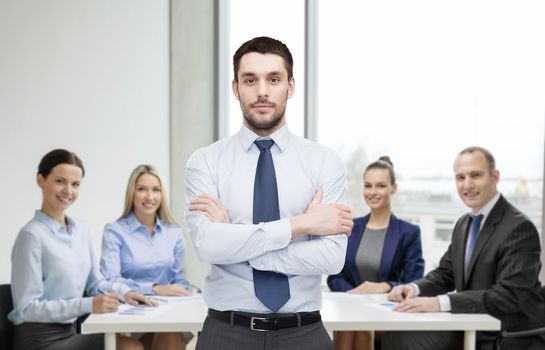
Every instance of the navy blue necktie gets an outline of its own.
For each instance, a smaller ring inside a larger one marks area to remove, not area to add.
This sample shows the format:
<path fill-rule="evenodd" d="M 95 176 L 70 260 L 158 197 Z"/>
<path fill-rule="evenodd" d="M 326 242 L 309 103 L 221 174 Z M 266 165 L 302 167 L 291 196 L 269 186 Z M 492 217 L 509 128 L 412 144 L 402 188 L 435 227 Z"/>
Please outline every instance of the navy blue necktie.
<path fill-rule="evenodd" d="M 478 236 L 480 229 L 481 222 L 483 218 L 483 213 L 478 215 L 472 215 L 472 220 L 470 230 L 468 237 L 468 242 L 466 250 L 465 261 L 465 268 L 466 272 L 467 272 L 471 259 L 472 255 Z"/>
<path fill-rule="evenodd" d="M 260 150 L 256 171 L 254 187 L 253 214 L 253 224 L 272 221 L 280 219 L 278 196 L 277 186 L 274 165 L 270 149 L 275 142 L 272 140 L 256 140 L 255 143 Z M 254 269 L 253 273 L 255 294 L 258 299 L 273 312 L 277 312 L 290 298 L 289 284 L 287 276 L 282 274 L 270 271 L 262 271 Z"/>

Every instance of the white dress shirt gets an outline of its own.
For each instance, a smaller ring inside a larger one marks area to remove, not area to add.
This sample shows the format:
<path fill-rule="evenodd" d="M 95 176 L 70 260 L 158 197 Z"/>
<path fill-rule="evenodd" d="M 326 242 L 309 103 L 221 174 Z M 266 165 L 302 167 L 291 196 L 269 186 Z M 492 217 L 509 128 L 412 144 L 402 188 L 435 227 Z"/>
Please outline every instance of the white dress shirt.
<path fill-rule="evenodd" d="M 344 234 L 321 237 L 308 234 L 291 241 L 291 226 L 289 218 L 306 212 L 317 188 L 321 187 L 324 192 L 323 203 L 342 203 L 344 199 L 344 168 L 340 159 L 333 151 L 306 139 L 295 136 L 284 126 L 268 137 L 276 142 L 271 149 L 278 187 L 280 220 L 253 225 L 253 199 L 255 172 L 260 151 L 253 142 L 260 137 L 243 125 L 238 133 L 195 151 L 188 161 L 186 169 L 186 209 L 191 200 L 201 194 L 207 193 L 218 197 L 229 213 L 231 224 L 213 223 L 206 216 L 186 211 L 186 219 L 192 241 L 200 260 L 211 264 L 211 270 L 204 283 L 204 299 L 209 307 L 218 310 L 232 310 L 261 313 L 270 313 L 269 309 L 255 297 L 252 268 L 286 274 L 289 279 L 291 299 L 277 312 L 282 313 L 320 310 L 321 305 L 321 274 L 335 274 L 341 270 L 345 259 L 347 238 Z"/>

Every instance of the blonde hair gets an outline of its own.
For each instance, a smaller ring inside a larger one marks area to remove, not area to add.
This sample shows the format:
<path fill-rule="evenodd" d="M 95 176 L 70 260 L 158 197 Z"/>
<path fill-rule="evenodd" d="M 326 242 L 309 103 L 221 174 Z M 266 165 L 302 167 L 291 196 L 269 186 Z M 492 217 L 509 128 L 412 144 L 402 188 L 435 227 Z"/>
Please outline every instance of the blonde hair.
<path fill-rule="evenodd" d="M 156 215 L 164 222 L 168 224 L 176 224 L 168 205 L 168 203 L 161 179 L 156 169 L 151 165 L 144 164 L 136 167 L 132 172 L 129 178 L 126 191 L 124 211 L 120 218 L 120 219 L 125 218 L 134 210 L 134 193 L 138 179 L 144 174 L 148 174 L 156 177 L 160 183 L 161 193 L 161 202 Z"/>

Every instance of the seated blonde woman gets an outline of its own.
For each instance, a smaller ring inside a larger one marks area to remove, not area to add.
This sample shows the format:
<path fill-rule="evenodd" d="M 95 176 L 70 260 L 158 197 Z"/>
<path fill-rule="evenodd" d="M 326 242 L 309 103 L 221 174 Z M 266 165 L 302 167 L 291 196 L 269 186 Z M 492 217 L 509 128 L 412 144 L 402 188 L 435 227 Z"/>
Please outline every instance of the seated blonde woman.
<path fill-rule="evenodd" d="M 133 170 L 128 182 L 123 213 L 117 221 L 107 224 L 104 230 L 102 246 L 101 271 L 109 281 L 122 283 L 144 295 L 169 296 L 190 296 L 189 285 L 183 273 L 183 262 L 185 250 L 182 230 L 175 222 L 169 209 L 162 181 L 157 171 L 150 165 L 140 165 Z M 155 350 L 186 349 L 186 335 L 180 332 L 172 333 L 145 333 L 140 339 L 146 348 Z"/>

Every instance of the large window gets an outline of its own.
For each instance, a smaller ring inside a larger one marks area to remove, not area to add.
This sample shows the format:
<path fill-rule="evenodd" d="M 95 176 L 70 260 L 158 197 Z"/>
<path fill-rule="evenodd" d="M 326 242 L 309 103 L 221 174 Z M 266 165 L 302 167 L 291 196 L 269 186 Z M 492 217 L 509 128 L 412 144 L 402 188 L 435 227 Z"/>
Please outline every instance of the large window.
<path fill-rule="evenodd" d="M 448 232 L 457 218 L 467 210 L 456 194 L 453 177 L 452 165 L 457 152 L 469 145 L 480 145 L 490 149 L 495 156 L 501 175 L 499 190 L 541 228 L 545 103 L 545 38 L 544 3 L 540 1 L 458 1 L 454 2 L 422 1 L 320 1 L 319 51 L 318 141 L 336 149 L 344 159 L 347 169 L 348 200 L 357 216 L 367 211 L 362 198 L 362 171 L 365 165 L 383 155 L 389 155 L 393 160 L 399 179 L 399 191 L 394 200 L 394 211 L 398 216 L 416 221 L 421 226 L 427 270 L 435 267 L 448 242 Z"/>
<path fill-rule="evenodd" d="M 457 152 L 470 145 L 480 145 L 490 149 L 496 157 L 501 176 L 499 189 L 512 202 L 530 217 L 541 230 L 545 120 L 545 34 L 545 3 L 540 0 L 528 1 L 464 0 L 453 2 L 439 2 L 434 0 L 388 1 L 337 0 L 319 2 L 318 34 L 318 115 L 310 116 L 316 119 L 318 141 L 337 150 L 345 162 L 347 173 L 347 200 L 356 217 L 368 212 L 362 197 L 362 172 L 365 166 L 382 155 L 389 155 L 393 160 L 398 177 L 399 191 L 394 197 L 394 211 L 399 216 L 421 226 L 427 271 L 434 268 L 448 245 L 452 228 L 457 218 L 467 210 L 456 193 L 452 167 Z M 230 0 L 229 5 L 229 61 L 237 47 L 251 37 L 266 35 L 281 39 L 291 48 L 295 62 L 296 94 L 288 104 L 288 124 L 294 133 L 302 135 L 304 128 L 304 1 Z M 228 134 L 236 133 L 241 123 L 240 107 L 229 91 Z M 223 73 L 232 79 L 231 66 Z"/>

